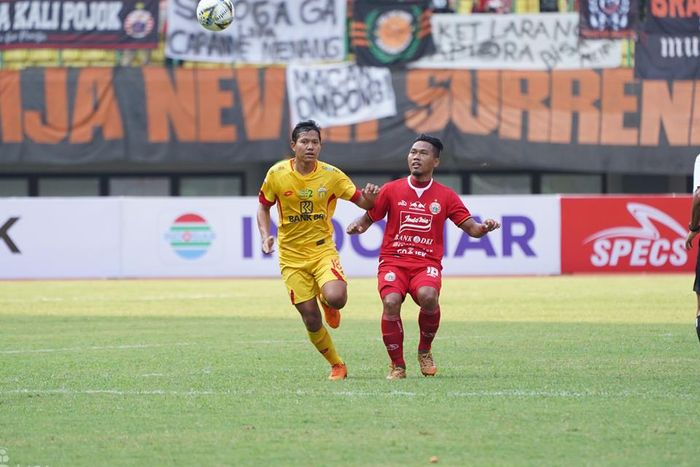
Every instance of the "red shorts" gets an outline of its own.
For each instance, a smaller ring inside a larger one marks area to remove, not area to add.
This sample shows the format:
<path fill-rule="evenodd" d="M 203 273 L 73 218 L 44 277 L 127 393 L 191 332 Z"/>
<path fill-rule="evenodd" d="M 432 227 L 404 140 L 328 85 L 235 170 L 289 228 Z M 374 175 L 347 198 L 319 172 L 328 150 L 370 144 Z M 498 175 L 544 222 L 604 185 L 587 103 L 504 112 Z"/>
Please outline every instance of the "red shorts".
<path fill-rule="evenodd" d="M 418 289 L 423 286 L 428 286 L 436 289 L 439 293 L 441 289 L 441 264 L 432 262 L 425 262 L 419 265 L 407 263 L 389 262 L 385 260 L 380 262 L 378 269 L 378 291 L 382 299 L 390 293 L 398 293 L 405 298 L 406 294 L 410 294 L 415 300 Z"/>

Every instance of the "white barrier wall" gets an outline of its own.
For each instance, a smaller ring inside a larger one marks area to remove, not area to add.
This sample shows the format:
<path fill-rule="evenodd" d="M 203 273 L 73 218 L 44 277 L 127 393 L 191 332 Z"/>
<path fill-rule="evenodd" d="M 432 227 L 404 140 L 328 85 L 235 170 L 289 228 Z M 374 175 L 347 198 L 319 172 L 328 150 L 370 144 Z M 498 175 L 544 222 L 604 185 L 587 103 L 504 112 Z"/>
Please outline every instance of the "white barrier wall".
<path fill-rule="evenodd" d="M 61 278 L 116 277 L 120 276 L 120 245 L 122 224 L 121 211 L 122 202 L 118 199 L 108 198 L 0 198 L 0 278 Z"/>
<path fill-rule="evenodd" d="M 253 197 L 218 198 L 0 198 L 0 278 L 181 277 L 279 277 L 276 255 L 262 256 L 255 218 L 257 199 Z M 510 196 L 488 197 L 463 197 L 473 215 L 481 218 L 492 217 L 500 221 L 504 227 L 481 239 L 472 239 L 450 224 L 447 229 L 443 275 L 560 274 L 560 205 L 558 196 Z M 363 211 L 350 203 L 340 200 L 333 222 L 336 229 L 336 241 L 346 273 L 351 277 L 375 276 L 382 231 L 377 223 L 366 234 L 350 237 L 344 233 L 345 226 Z"/>

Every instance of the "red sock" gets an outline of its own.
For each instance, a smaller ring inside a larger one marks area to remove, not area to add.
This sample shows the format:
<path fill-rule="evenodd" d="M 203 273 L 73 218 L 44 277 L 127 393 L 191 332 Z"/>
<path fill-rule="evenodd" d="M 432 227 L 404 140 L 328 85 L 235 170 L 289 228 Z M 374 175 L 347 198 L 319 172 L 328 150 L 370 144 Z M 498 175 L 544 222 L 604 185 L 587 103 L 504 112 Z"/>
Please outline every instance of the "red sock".
<path fill-rule="evenodd" d="M 403 355 L 403 338 L 404 338 L 402 322 L 400 316 L 394 317 L 389 317 L 386 315 L 382 315 L 381 327 L 383 340 L 392 363 L 396 366 L 400 366 L 405 368 L 405 363 Z"/>
<path fill-rule="evenodd" d="M 429 351 L 433 340 L 439 327 L 440 317 L 440 308 L 439 305 L 433 313 L 427 313 L 422 309 L 420 310 L 418 320 L 420 332 L 420 338 L 418 348 L 419 351 Z"/>

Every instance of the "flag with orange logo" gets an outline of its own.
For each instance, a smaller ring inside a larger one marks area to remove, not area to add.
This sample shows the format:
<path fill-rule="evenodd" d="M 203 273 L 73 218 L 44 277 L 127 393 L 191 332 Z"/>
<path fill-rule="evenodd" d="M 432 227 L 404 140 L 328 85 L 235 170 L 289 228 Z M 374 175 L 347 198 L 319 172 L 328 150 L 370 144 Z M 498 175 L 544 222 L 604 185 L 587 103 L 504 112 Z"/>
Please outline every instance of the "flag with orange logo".
<path fill-rule="evenodd" d="M 418 59 L 435 51 L 431 30 L 431 13 L 429 0 L 358 0 L 354 1 L 350 37 L 357 64 L 367 66 L 400 66 Z"/>

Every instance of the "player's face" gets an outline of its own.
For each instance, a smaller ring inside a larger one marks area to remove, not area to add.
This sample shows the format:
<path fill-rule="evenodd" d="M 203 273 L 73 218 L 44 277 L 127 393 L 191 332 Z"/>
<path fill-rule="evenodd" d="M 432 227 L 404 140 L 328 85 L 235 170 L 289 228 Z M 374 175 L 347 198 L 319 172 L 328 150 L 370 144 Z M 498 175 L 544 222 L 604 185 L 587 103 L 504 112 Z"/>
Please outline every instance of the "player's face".
<path fill-rule="evenodd" d="M 291 147 L 295 154 L 297 161 L 310 162 L 317 160 L 321 147 L 320 134 L 315 130 L 310 130 L 305 132 L 300 133 L 296 141 L 291 143 Z"/>
<path fill-rule="evenodd" d="M 425 178 L 426 180 L 432 177 L 433 170 L 439 165 L 440 158 L 435 157 L 435 148 L 429 143 L 425 141 L 417 141 L 411 148 L 408 155 L 408 164 L 410 172 L 415 178 Z"/>

